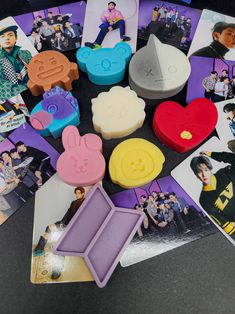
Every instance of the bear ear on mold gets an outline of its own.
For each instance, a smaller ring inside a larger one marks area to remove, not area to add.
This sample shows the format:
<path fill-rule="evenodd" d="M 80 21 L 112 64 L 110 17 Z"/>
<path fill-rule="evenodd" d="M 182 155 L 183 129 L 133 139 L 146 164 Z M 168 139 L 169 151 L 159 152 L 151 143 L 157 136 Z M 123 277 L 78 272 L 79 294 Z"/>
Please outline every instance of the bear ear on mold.
<path fill-rule="evenodd" d="M 74 126 L 70 125 L 65 128 L 62 134 L 62 139 L 63 145 L 65 150 L 68 150 L 73 149 L 80 146 L 80 135 L 78 129 Z"/>
<path fill-rule="evenodd" d="M 122 42 L 118 43 L 113 47 L 114 50 L 119 56 L 124 58 L 126 62 L 128 62 L 131 56 L 132 52 L 130 45 L 126 43 Z"/>
<path fill-rule="evenodd" d="M 77 59 L 79 64 L 79 68 L 83 71 L 86 72 L 86 67 L 87 61 L 88 61 L 90 57 L 94 52 L 91 48 L 87 47 L 83 47 L 79 49 L 78 50 L 76 54 Z"/>

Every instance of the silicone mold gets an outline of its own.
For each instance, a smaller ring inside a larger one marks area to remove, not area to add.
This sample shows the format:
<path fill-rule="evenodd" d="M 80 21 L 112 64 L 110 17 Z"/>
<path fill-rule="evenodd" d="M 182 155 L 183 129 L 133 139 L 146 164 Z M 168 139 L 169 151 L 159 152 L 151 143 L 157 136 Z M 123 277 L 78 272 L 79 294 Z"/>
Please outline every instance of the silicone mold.
<path fill-rule="evenodd" d="M 29 80 L 27 84 L 29 89 L 34 96 L 38 96 L 51 89 L 57 85 L 66 90 L 72 90 L 72 82 L 77 79 L 79 76 L 77 64 L 69 61 L 68 58 L 61 53 L 57 51 L 43 51 L 32 58 L 28 66 L 27 65 Z"/>
<path fill-rule="evenodd" d="M 85 260 L 96 282 L 99 287 L 104 287 L 107 283 L 118 263 L 124 251 L 132 239 L 143 220 L 144 216 L 142 212 L 135 210 L 115 207 L 109 197 L 100 185 L 96 184 L 89 192 L 85 200 L 77 213 L 73 217 L 62 236 L 54 247 L 53 250 L 55 254 L 66 255 L 82 256 Z"/>
<path fill-rule="evenodd" d="M 152 126 L 156 135 L 161 141 L 163 143 L 175 151 L 182 153 L 190 150 L 201 143 L 205 139 L 206 139 L 216 126 L 218 115 L 217 109 L 213 102 L 205 98 L 199 98 L 194 100 L 185 108 L 184 108 L 176 102 L 172 101 L 167 101 L 160 104 L 155 111 Z"/>
<path fill-rule="evenodd" d="M 32 111 L 30 117 L 30 122 L 33 127 L 43 136 L 47 136 L 51 135 L 55 138 L 59 137 L 66 126 L 71 125 L 77 126 L 80 122 L 80 115 L 78 103 L 77 99 L 69 92 L 65 91 L 57 86 L 49 91 L 44 93 L 42 101 L 38 103 Z"/>
<path fill-rule="evenodd" d="M 121 187 L 126 188 L 138 187 L 142 185 L 146 184 L 152 180 L 157 177 L 162 170 L 165 159 L 164 155 L 159 148 L 150 142 L 144 139 L 138 138 L 132 138 L 124 141 L 115 147 L 111 155 L 109 163 L 109 171 L 111 179 L 114 183 L 119 184 Z"/>
<path fill-rule="evenodd" d="M 117 44 L 112 48 L 102 48 L 94 50 L 88 47 L 83 47 L 78 50 L 76 56 L 77 56 L 77 60 L 80 70 L 87 72 L 89 80 L 93 83 L 99 85 L 109 85 L 114 84 L 122 80 L 124 76 L 126 67 L 130 59 L 132 52 L 131 48 L 126 42 L 122 42 Z"/>
<path fill-rule="evenodd" d="M 146 115 L 144 110 L 145 108 L 145 101 L 139 98 L 135 92 L 131 90 L 129 86 L 124 88 L 120 86 L 116 86 L 111 88 L 109 92 L 103 92 L 98 95 L 98 97 L 91 100 L 92 102 L 93 124 L 96 131 L 101 133 L 104 139 L 120 138 L 129 135 L 142 126 Z"/>
<path fill-rule="evenodd" d="M 191 66 L 187 56 L 178 49 L 170 45 L 162 44 L 155 35 L 151 34 L 148 41 L 147 46 L 144 47 L 137 51 L 130 61 L 129 70 L 129 82 L 131 87 L 139 96 L 150 99 L 161 99 L 170 97 L 180 92 L 187 81 L 191 72 Z"/>
<path fill-rule="evenodd" d="M 64 182 L 74 186 L 88 186 L 94 184 L 103 179 L 105 172 L 105 160 L 101 152 L 102 150 L 102 141 L 99 136 L 90 133 L 80 136 L 78 129 L 74 126 L 67 126 L 64 130 L 62 134 L 62 140 L 65 150 L 58 159 L 56 167 L 58 174 Z"/>

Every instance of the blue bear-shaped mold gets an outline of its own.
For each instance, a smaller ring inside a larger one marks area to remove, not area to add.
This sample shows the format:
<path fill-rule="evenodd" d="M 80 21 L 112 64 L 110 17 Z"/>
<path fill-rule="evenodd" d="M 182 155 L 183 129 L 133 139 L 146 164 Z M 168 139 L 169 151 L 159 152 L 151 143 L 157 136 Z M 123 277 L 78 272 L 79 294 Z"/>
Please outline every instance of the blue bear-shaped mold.
<path fill-rule="evenodd" d="M 123 78 L 125 74 L 125 70 L 128 63 L 131 57 L 132 52 L 131 48 L 128 44 L 124 42 L 120 42 L 112 48 L 102 48 L 94 50 L 88 47 L 84 47 L 79 49 L 76 54 L 77 60 L 80 70 L 88 73 L 88 77 L 91 82 L 98 85 L 111 85 L 120 82 Z"/>
<path fill-rule="evenodd" d="M 70 92 L 64 91 L 61 87 L 56 86 L 56 87 L 47 92 L 43 96 L 43 100 L 37 104 L 30 114 L 30 120 L 31 124 L 37 131 L 40 135 L 44 136 L 48 136 L 52 135 L 54 138 L 58 138 L 62 133 L 63 130 L 66 126 L 71 125 L 78 126 L 80 123 L 80 113 L 77 99 Z"/>

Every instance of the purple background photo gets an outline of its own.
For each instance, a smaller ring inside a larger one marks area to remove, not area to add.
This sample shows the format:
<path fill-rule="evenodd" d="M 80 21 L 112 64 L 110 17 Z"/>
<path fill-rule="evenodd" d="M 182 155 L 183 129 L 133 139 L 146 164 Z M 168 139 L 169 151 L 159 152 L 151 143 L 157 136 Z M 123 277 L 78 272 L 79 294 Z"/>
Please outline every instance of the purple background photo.
<path fill-rule="evenodd" d="M 112 195 L 111 198 L 115 206 L 127 208 L 134 208 L 135 204 L 139 203 L 141 195 L 145 195 L 146 196 L 151 195 L 152 191 L 161 192 L 175 192 L 177 197 L 183 197 L 188 204 L 195 207 L 198 211 L 204 215 L 196 204 L 181 187 L 171 176 L 167 176 L 156 180 L 154 180 L 148 184 L 138 188 L 131 189 L 121 192 Z"/>
<path fill-rule="evenodd" d="M 73 15 L 70 17 L 70 21 L 74 24 L 80 23 L 80 24 L 83 28 L 85 15 L 86 6 L 86 2 L 84 1 L 79 1 L 77 2 L 61 6 L 50 8 L 43 10 L 38 11 L 25 14 L 16 16 L 14 18 L 19 25 L 27 36 L 31 34 L 33 22 L 36 16 L 41 15 L 43 19 L 47 17 L 47 12 L 50 11 L 54 13 L 55 15 L 60 14 L 64 15 L 69 13 Z"/>
<path fill-rule="evenodd" d="M 190 58 L 191 68 L 191 74 L 188 81 L 187 92 L 187 102 L 189 103 L 196 98 L 203 97 L 204 97 L 204 88 L 202 87 L 202 83 L 203 79 L 209 76 L 211 71 L 217 71 L 218 75 L 221 75 L 221 73 L 223 69 L 228 69 L 230 80 L 234 74 L 235 76 L 235 61 L 231 61 L 211 58 L 193 56 L 193 57 Z"/>
<path fill-rule="evenodd" d="M 13 145 L 20 141 L 24 142 L 27 145 L 38 149 L 45 152 L 50 156 L 51 160 L 51 164 L 55 170 L 56 168 L 56 162 L 60 155 L 52 146 L 37 133 L 36 132 L 29 124 L 25 123 L 25 124 L 21 126 L 10 134 L 6 143 L 11 142 L 13 147 L 10 148 L 14 148 L 14 146 Z M 0 150 L 2 149 L 2 145 L 5 145 L 5 139 L 0 145 Z"/>
<path fill-rule="evenodd" d="M 152 17 L 153 8 L 156 7 L 160 7 L 164 4 L 167 8 L 172 8 L 172 9 L 176 8 L 179 12 L 179 16 L 180 16 L 184 15 L 186 19 L 191 17 L 192 29 L 191 35 L 190 38 L 191 41 L 195 33 L 197 25 L 199 21 L 201 15 L 201 11 L 197 9 L 195 9 L 181 5 L 176 4 L 163 1 L 141 0 L 140 0 L 138 29 L 142 29 L 140 28 L 146 28 L 151 21 Z"/>

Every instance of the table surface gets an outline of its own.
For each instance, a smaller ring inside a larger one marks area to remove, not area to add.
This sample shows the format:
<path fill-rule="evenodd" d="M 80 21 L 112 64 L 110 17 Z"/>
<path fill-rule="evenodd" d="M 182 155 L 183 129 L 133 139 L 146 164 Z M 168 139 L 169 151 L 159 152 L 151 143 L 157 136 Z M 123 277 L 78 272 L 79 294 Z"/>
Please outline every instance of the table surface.
<path fill-rule="evenodd" d="M 99 289 L 93 282 L 79 283 L 34 285 L 30 283 L 31 251 L 34 208 L 34 199 L 32 198 L 0 228 L 0 314 L 13 313 L 97 313 L 181 313 L 211 313 L 215 314 L 234 313 L 235 301 L 235 248 L 219 233 L 191 243 L 141 263 L 125 268 L 118 266 L 107 286 L 103 289 Z M 73 93 L 79 100 L 80 105 L 82 122 L 79 128 L 81 133 L 92 132 L 91 112 L 90 99 L 97 96 L 100 91 L 108 91 L 110 87 L 96 87 L 88 81 L 86 75 L 81 74 L 81 78 L 74 84 Z M 151 128 L 151 122 L 154 110 L 160 101 L 147 101 L 146 118 L 144 126 L 129 137 L 142 137 L 156 143 L 164 151 L 166 162 L 161 176 L 168 175 L 170 171 L 186 157 L 191 153 L 181 155 L 163 147 L 156 139 Z M 1 0 L 0 9 L 0 18 L 66 3 L 70 1 L 30 1 L 24 5 L 16 6 L 23 1 L 13 1 L 9 3 Z M 235 16 L 235 0 L 213 1 L 194 0 L 190 6 L 201 9 L 206 8 L 218 11 Z M 104 153 L 107 161 L 113 149 L 122 140 L 104 141 Z M 104 181 L 104 187 L 108 193 L 118 192 L 122 189 L 112 184 L 107 172 Z M 27 90 L 22 95 L 31 110 L 41 97 L 32 97 Z M 171 98 L 185 105 L 186 87 L 180 94 Z M 62 151 L 61 140 L 47 139 L 57 150 Z M 67 53 L 70 59 L 75 61 L 75 51 Z M 127 85 L 127 78 L 121 82 L 122 87 Z"/>

